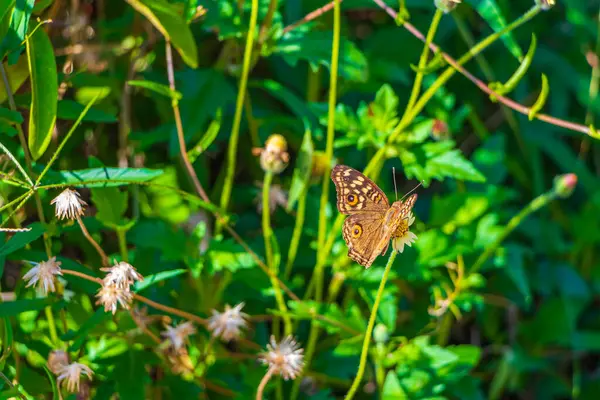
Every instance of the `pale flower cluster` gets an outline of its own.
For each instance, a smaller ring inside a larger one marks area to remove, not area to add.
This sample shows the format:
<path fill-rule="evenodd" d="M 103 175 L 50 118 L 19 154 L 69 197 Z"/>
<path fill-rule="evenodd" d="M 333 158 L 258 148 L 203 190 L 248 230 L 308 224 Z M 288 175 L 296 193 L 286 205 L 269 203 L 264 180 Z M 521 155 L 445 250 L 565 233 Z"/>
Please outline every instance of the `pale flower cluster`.
<path fill-rule="evenodd" d="M 79 194 L 77 191 L 67 188 L 51 201 L 51 204 L 55 205 L 55 216 L 60 219 L 68 219 L 75 220 L 83 215 L 85 207 L 87 203 L 81 199 Z"/>
<path fill-rule="evenodd" d="M 102 286 L 96 296 L 98 299 L 96 304 L 101 304 L 107 312 L 109 311 L 115 314 L 117 309 L 117 305 L 121 305 L 124 309 L 129 309 L 133 298 L 133 294 L 130 288 L 136 281 L 142 281 L 143 277 L 136 270 L 131 264 L 121 261 L 109 268 L 101 268 L 102 271 L 108 272 L 102 282 Z"/>
<path fill-rule="evenodd" d="M 241 311 L 245 304 L 243 302 L 232 308 L 227 304 L 224 312 L 220 313 L 215 310 L 212 310 L 212 315 L 209 320 L 208 327 L 214 337 L 220 338 L 228 342 L 237 339 L 241 336 L 241 329 L 247 328 L 247 321 L 248 315 L 241 312 Z"/>
<path fill-rule="evenodd" d="M 294 379 L 301 374 L 304 364 L 304 359 L 303 350 L 293 337 L 289 336 L 285 338 L 278 344 L 272 335 L 270 339 L 270 344 L 267 344 L 267 352 L 263 353 L 259 358 L 262 363 L 268 365 L 270 370 L 275 374 L 281 375 L 285 380 Z"/>
<path fill-rule="evenodd" d="M 62 350 L 54 350 L 49 354 L 47 366 L 56 375 L 58 384 L 63 386 L 70 392 L 75 393 L 79 392 L 81 379 L 82 375 L 87 376 L 91 381 L 93 373 L 90 367 L 84 364 L 76 362 L 70 363 L 68 354 Z"/>
<path fill-rule="evenodd" d="M 23 276 L 23 279 L 27 282 L 26 287 L 35 286 L 42 294 L 46 295 L 50 292 L 55 292 L 56 290 L 55 283 L 56 275 L 62 275 L 61 268 L 60 269 L 61 261 L 56 261 L 56 257 L 51 257 L 49 260 L 38 263 Z"/>

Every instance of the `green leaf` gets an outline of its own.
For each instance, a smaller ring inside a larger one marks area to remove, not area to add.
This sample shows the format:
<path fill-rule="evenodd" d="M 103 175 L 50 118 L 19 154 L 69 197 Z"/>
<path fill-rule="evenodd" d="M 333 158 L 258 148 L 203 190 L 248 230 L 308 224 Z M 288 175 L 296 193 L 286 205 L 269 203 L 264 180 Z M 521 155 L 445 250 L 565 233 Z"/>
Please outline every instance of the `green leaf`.
<path fill-rule="evenodd" d="M 319 65 L 323 65 L 330 69 L 331 56 L 332 32 L 319 30 L 306 32 L 300 32 L 300 30 L 294 30 L 283 36 L 276 44 L 272 53 L 281 55 L 286 61 L 292 65 L 296 65 L 299 60 L 303 60 L 307 61 L 315 68 Z M 366 82 L 368 75 L 368 67 L 366 59 L 360 50 L 356 47 L 354 43 L 342 37 L 340 41 L 339 53 L 340 51 L 339 70 L 340 76 L 351 81 L 358 82 Z"/>
<path fill-rule="evenodd" d="M 10 23 L 6 32 L 0 32 L 2 34 L 6 33 L 0 45 L 0 61 L 9 52 L 14 51 L 9 57 L 9 64 L 14 64 L 19 56 L 21 50 L 15 51 L 20 48 L 26 36 L 33 7 L 35 0 L 2 0 L 0 4 L 1 15 L 0 22 L 4 22 L 8 19 Z"/>
<path fill-rule="evenodd" d="M 497 32 L 503 29 L 507 26 L 506 20 L 502 13 L 500 8 L 495 0 L 468 0 L 467 3 L 470 3 L 477 11 L 480 15 L 490 26 L 495 32 Z M 507 48 L 516 59 L 521 60 L 523 56 L 522 50 L 516 42 L 511 31 L 501 36 L 501 39 Z"/>
<path fill-rule="evenodd" d="M 27 51 L 31 81 L 31 103 L 29 123 L 28 142 L 29 149 L 34 160 L 39 159 L 46 150 L 50 142 L 57 115 L 57 93 L 58 89 L 56 64 L 52 45 L 49 38 L 44 29 L 39 28 L 27 40 Z"/>
<path fill-rule="evenodd" d="M 23 118 L 20 112 L 11 110 L 3 107 L 0 107 L 0 121 L 2 121 L 6 122 L 10 124 L 20 124 L 23 122 Z"/>
<path fill-rule="evenodd" d="M 73 340 L 73 342 L 69 348 L 69 352 L 78 351 L 84 343 L 88 338 L 88 334 L 92 329 L 106 321 L 110 319 L 112 315 L 110 312 L 105 312 L 103 306 L 94 312 L 94 314 L 81 325 L 77 331 L 70 331 L 63 335 L 61 339 L 64 341 L 69 340 Z"/>
<path fill-rule="evenodd" d="M 24 312 L 33 311 L 38 311 L 43 309 L 47 306 L 52 304 L 56 302 L 56 300 L 52 298 L 40 298 L 38 299 L 23 299 L 11 301 L 0 303 L 0 317 L 12 317 Z"/>
<path fill-rule="evenodd" d="M 400 384 L 398 377 L 395 371 L 389 371 L 386 377 L 382 391 L 384 398 L 398 400 L 409 399 L 406 393 Z"/>
<path fill-rule="evenodd" d="M 150 287 L 162 281 L 170 279 L 188 272 L 186 269 L 177 269 L 173 270 L 163 271 L 156 274 L 145 276 L 143 281 L 139 281 L 134 284 L 134 291 L 137 293 Z"/>
<path fill-rule="evenodd" d="M 217 272 L 219 271 L 226 270 L 234 272 L 240 269 L 245 269 L 254 267 L 256 263 L 250 254 L 249 254 L 238 244 L 231 240 L 225 240 L 221 241 L 213 241 L 208 252 L 208 258 L 210 261 L 213 271 Z"/>
<path fill-rule="evenodd" d="M 93 203 L 97 209 L 96 218 L 107 226 L 112 227 L 120 225 L 128 206 L 128 192 L 122 191 L 115 187 L 111 187 L 107 188 L 95 188 L 91 190 L 91 195 Z"/>
<path fill-rule="evenodd" d="M 222 118 L 222 110 L 219 108 L 216 113 L 215 119 L 211 122 L 207 130 L 200 140 L 192 149 L 188 151 L 188 156 L 191 163 L 194 163 L 199 156 L 211 145 L 216 138 L 219 132 L 221 126 Z"/>
<path fill-rule="evenodd" d="M 24 247 L 28 244 L 39 238 L 44 233 L 45 229 L 41 223 L 33 223 L 28 227 L 32 230 L 25 232 L 16 232 L 12 238 L 7 242 L 0 247 L 0 257 L 3 257 L 16 251 Z"/>
<path fill-rule="evenodd" d="M 4 67 L 6 72 L 11 89 L 15 92 L 22 86 L 29 76 L 28 60 L 26 56 L 21 56 L 15 64 L 11 65 L 4 63 Z M 4 103 L 7 99 L 7 94 L 2 85 L 2 90 L 0 90 L 0 104 Z"/>
<path fill-rule="evenodd" d="M 162 35 L 173 44 L 186 64 L 193 68 L 197 68 L 198 62 L 197 47 L 191 31 L 185 20 L 177 11 L 174 5 L 164 0 L 126 0 L 131 6 L 147 18 Z"/>
<path fill-rule="evenodd" d="M 415 178 L 424 181 L 424 186 L 428 186 L 432 179 L 442 180 L 447 177 L 468 181 L 481 182 L 485 182 L 485 177 L 475 168 L 471 162 L 466 159 L 458 149 L 454 149 L 454 141 L 440 141 L 442 142 L 428 143 L 408 149 L 400 148 L 400 156 L 407 178 Z"/>
<path fill-rule="evenodd" d="M 44 370 L 45 370 L 52 387 L 53 395 L 53 400 L 58 400 L 62 398 L 59 394 L 57 383 L 55 378 L 53 374 L 50 370 L 47 365 L 43 365 Z"/>
<path fill-rule="evenodd" d="M 57 118 L 67 120 L 77 120 L 86 107 L 82 104 L 72 100 L 61 100 L 58 102 L 57 113 Z M 118 121 L 115 116 L 97 108 L 91 107 L 83 118 L 82 121 L 105 123 L 113 123 Z"/>
<path fill-rule="evenodd" d="M 126 83 L 131 86 L 139 87 L 147 89 L 166 97 L 170 98 L 174 100 L 181 100 L 182 96 L 180 92 L 176 90 L 172 90 L 169 86 L 155 82 L 147 81 L 134 80 L 130 80 Z"/>
<path fill-rule="evenodd" d="M 2 318 L 4 329 L 2 340 L 2 353 L 0 357 L 0 371 L 4 370 L 5 363 L 8 358 L 12 352 L 14 344 L 14 340 L 13 329 L 9 317 L 4 317 Z"/>
<path fill-rule="evenodd" d="M 312 141 L 312 135 L 310 130 L 306 130 L 304 136 L 300 150 L 298 155 L 288 196 L 288 203 L 286 207 L 288 211 L 291 210 L 298 199 L 307 188 L 310 182 L 310 178 L 312 170 L 312 158 L 314 149 L 314 145 Z"/>
<path fill-rule="evenodd" d="M 143 182 L 147 182 L 162 175 L 163 171 L 143 168 L 120 168 L 106 167 L 104 168 L 97 168 L 68 171 L 49 171 L 44 180 L 44 185 L 59 184 L 71 185 L 77 187 L 111 187 L 124 185 Z"/>

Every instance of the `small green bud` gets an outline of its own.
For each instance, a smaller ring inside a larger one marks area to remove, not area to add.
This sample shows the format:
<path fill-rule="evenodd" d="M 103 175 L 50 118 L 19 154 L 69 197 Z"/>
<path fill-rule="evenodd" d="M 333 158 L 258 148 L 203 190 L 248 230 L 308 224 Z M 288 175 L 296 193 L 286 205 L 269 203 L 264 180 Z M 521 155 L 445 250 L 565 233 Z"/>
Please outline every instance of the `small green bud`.
<path fill-rule="evenodd" d="M 435 6 L 440 10 L 447 14 L 448 13 L 452 11 L 457 5 L 461 3 L 461 0 L 434 0 Z"/>
<path fill-rule="evenodd" d="M 376 343 L 384 343 L 388 341 L 389 339 L 389 333 L 387 327 L 383 324 L 379 324 L 375 326 L 373 333 L 373 337 Z"/>
<path fill-rule="evenodd" d="M 576 174 L 571 173 L 567 173 L 569 174 L 560 175 L 554 178 L 554 190 L 556 194 L 560 197 L 565 198 L 569 197 L 573 192 L 577 184 L 578 179 Z"/>

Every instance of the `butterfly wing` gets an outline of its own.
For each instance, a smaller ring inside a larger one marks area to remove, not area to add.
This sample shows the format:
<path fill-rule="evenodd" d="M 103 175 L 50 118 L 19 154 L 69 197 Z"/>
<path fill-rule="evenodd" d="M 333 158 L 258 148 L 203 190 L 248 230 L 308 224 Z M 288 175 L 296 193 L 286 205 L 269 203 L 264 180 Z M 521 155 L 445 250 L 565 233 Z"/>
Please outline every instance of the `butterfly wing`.
<path fill-rule="evenodd" d="M 348 256 L 355 261 L 368 269 L 374 261 L 382 251 L 390 243 L 391 232 L 384 229 L 384 221 L 381 215 L 376 213 L 359 213 L 348 217 L 344 222 L 342 229 L 342 235 L 349 249 Z"/>
<path fill-rule="evenodd" d="M 340 213 L 351 215 L 357 213 L 367 213 L 371 212 L 375 213 L 382 214 L 389 208 L 389 203 L 387 198 L 378 186 L 368 178 L 360 172 L 352 168 L 342 165 L 336 165 L 332 170 L 331 177 L 335 185 L 337 193 L 337 207 Z"/>

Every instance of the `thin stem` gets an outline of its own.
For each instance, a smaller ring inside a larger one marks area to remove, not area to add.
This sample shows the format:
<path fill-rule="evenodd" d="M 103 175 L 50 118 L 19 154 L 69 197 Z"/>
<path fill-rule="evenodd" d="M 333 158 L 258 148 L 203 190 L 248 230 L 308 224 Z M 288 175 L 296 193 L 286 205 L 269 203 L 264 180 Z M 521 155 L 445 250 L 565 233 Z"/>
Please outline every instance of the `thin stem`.
<path fill-rule="evenodd" d="M 126 238 L 126 232 L 124 229 L 118 228 L 117 227 L 116 231 L 118 239 L 119 248 L 121 257 L 124 262 L 128 262 L 128 252 Z"/>
<path fill-rule="evenodd" d="M 185 139 L 180 112 L 177 99 L 172 99 L 172 106 L 176 125 L 180 155 L 188 174 L 188 176 L 191 180 L 197 192 L 204 201 L 210 202 L 209 198 L 203 188 L 197 176 L 189 159 L 186 148 Z M 170 89 L 176 91 L 173 64 L 172 49 L 170 42 L 167 39 L 166 44 L 166 53 L 167 71 Z"/>
<path fill-rule="evenodd" d="M 422 83 L 425 74 L 424 70 L 428 61 L 429 50 L 430 50 L 429 46 L 432 42 L 442 17 L 444 13 L 439 9 L 436 10 L 428 31 L 424 47 L 418 63 L 418 71 L 416 74 L 411 93 L 406 109 L 411 110 L 419 96 Z"/>
<path fill-rule="evenodd" d="M 388 276 L 394 261 L 397 253 L 396 251 L 392 251 L 389 258 L 382 277 L 371 313 L 368 324 L 363 343 L 360 359 L 358 371 L 350 389 L 346 395 L 345 400 L 351 400 L 354 396 L 358 388 L 364 374 L 365 370 L 369 347 L 376 318 L 379 305 L 382 298 Z"/>
<path fill-rule="evenodd" d="M 30 196 L 34 193 L 33 192 L 32 190 L 29 191 L 24 193 L 18 197 L 6 204 L 0 207 L 0 212 L 1 212 L 15 204 L 21 201 L 26 197 Z"/>
<path fill-rule="evenodd" d="M 60 343 L 60 341 L 57 333 L 55 321 L 53 316 L 51 307 L 47 306 L 46 308 L 45 306 L 45 314 L 48 322 L 48 326 L 51 340 L 54 345 L 54 346 L 58 347 Z"/>
<path fill-rule="evenodd" d="M 257 389 L 256 400 L 262 400 L 263 396 L 263 393 L 267 383 L 268 383 L 272 376 L 273 376 L 274 370 L 273 368 L 269 368 L 267 372 L 262 379 Z"/>
<path fill-rule="evenodd" d="M 172 307 L 166 306 L 151 300 L 143 296 L 134 293 L 133 298 L 154 308 L 171 314 L 179 316 L 205 326 L 207 325 L 207 320 L 195 315 Z M 81 272 L 67 269 L 60 269 L 63 274 L 75 276 L 98 284 L 103 285 L 102 279 L 91 276 Z"/>
<path fill-rule="evenodd" d="M 333 23 L 333 34 L 329 92 L 328 101 L 328 121 L 326 145 L 326 155 L 327 165 L 323 173 L 322 190 L 320 200 L 318 238 L 318 248 L 317 261 L 313 275 L 311 279 L 315 281 L 315 301 L 319 303 L 323 299 L 324 273 L 326 261 L 329 253 L 326 249 L 326 235 L 328 230 L 326 213 L 329 201 L 329 187 L 331 168 L 331 162 L 333 159 L 333 147 L 335 131 L 335 112 L 337 96 L 338 65 L 339 59 L 340 36 L 341 24 L 341 13 L 340 0 L 334 0 Z M 311 326 L 305 354 L 305 369 L 309 368 L 313 357 L 320 330 L 318 324 L 313 322 Z M 291 399 L 294 400 L 298 397 L 300 380 L 295 380 L 292 390 Z"/>
<path fill-rule="evenodd" d="M 267 265 L 272 274 L 270 276 L 277 304 L 283 318 L 286 336 L 292 334 L 292 324 L 289 316 L 287 307 L 279 286 L 279 282 L 275 278 L 278 274 L 278 267 L 275 263 L 272 246 L 273 235 L 271 226 L 270 217 L 269 197 L 273 174 L 271 171 L 266 171 L 263 184 L 262 193 L 262 227 L 265 246 Z M 279 331 L 274 325 L 275 336 L 279 335 Z"/>
<path fill-rule="evenodd" d="M 7 216 L 6 220 L 2 221 L 2 223 L 0 223 L 0 227 L 4 227 L 5 223 L 9 221 L 12 216 L 21 208 L 34 193 L 33 191 L 30 191 L 26 193 L 26 194 L 11 213 Z M 51 258 L 50 257 L 49 253 L 47 248 L 46 254 L 47 253 L 48 258 Z"/>
<path fill-rule="evenodd" d="M 284 279 L 287 280 L 290 278 L 293 266 L 299 246 L 305 219 L 307 194 L 309 185 L 307 184 L 298 199 L 298 204 L 293 232 L 288 253 L 287 261 L 284 273 Z"/>
<path fill-rule="evenodd" d="M 302 25 L 312 20 L 317 18 L 327 12 L 333 9 L 335 4 L 335 0 L 334 0 L 329 3 L 309 13 L 304 17 L 300 20 L 284 28 L 283 31 L 284 34 L 289 32 L 301 25 Z M 340 3 L 343 0 L 339 0 Z"/>
<path fill-rule="evenodd" d="M 77 221 L 85 238 L 86 238 L 99 254 L 101 258 L 103 266 L 108 267 L 109 265 L 109 260 L 105 252 L 100 246 L 93 238 L 90 234 L 83 222 L 81 218 L 78 215 Z"/>
<path fill-rule="evenodd" d="M 273 20 L 274 15 L 277 9 L 278 4 L 278 0 L 270 0 L 268 9 L 263 21 L 262 25 L 260 29 L 258 42 L 261 44 L 267 39 L 268 32 L 271 27 Z"/>
<path fill-rule="evenodd" d="M 598 95 L 600 80 L 600 8 L 597 18 L 597 40 L 594 55 L 594 59 L 590 81 L 589 90 L 589 95 L 588 104 L 585 122 L 588 126 L 594 124 L 594 113 L 592 109 L 592 105 L 596 99 Z M 579 157 L 583 159 L 588 152 L 590 144 L 588 139 L 584 138 L 581 144 Z"/>
<path fill-rule="evenodd" d="M 471 274 L 478 271 L 482 267 L 485 262 L 496 250 L 503 241 L 527 216 L 548 204 L 557 197 L 556 192 L 552 190 L 539 196 L 534 199 L 516 215 L 510 219 L 503 231 L 498 236 L 494 242 L 489 246 L 485 250 L 476 261 L 470 271 Z"/>
<path fill-rule="evenodd" d="M 226 174 L 221 196 L 220 203 L 221 208 L 226 212 L 230 199 L 236 165 L 238 141 L 245 95 L 247 88 L 247 83 L 251 65 L 254 39 L 257 22 L 258 8 L 258 0 L 252 0 L 251 5 L 251 9 L 250 20 L 246 40 L 246 44 L 244 54 L 243 65 L 236 103 L 236 107 L 232 127 L 228 149 L 227 160 Z M 217 228 L 217 232 L 222 228 L 222 224 L 218 223 Z"/>

